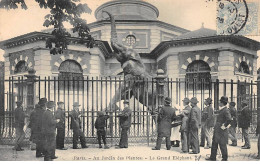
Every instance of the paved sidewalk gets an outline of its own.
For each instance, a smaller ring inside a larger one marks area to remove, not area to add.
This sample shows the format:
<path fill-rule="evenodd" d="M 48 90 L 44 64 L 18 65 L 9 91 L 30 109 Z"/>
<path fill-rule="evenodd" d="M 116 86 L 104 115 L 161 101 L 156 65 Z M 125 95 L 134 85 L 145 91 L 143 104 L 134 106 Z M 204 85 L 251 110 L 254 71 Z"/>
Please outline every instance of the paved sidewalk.
<path fill-rule="evenodd" d="M 163 145 L 161 150 L 150 150 L 155 144 L 154 142 L 149 146 L 144 145 L 132 146 L 130 145 L 128 149 L 115 149 L 115 147 L 111 147 L 110 149 L 99 149 L 97 145 L 90 145 L 90 148 L 84 149 L 71 149 L 70 145 L 65 145 L 70 149 L 66 150 L 56 150 L 56 154 L 59 158 L 54 161 L 71 161 L 94 160 L 107 160 L 105 161 L 114 160 L 137 161 L 145 161 L 149 160 L 160 161 L 160 160 L 167 161 L 193 161 L 197 160 L 201 161 L 205 161 L 205 157 L 210 156 L 210 149 L 201 148 L 201 153 L 197 155 L 185 154 L 181 152 L 180 148 L 172 148 L 170 151 L 165 149 L 165 144 Z M 12 146 L 0 145 L 0 161 L 43 161 L 43 158 L 35 158 L 35 151 L 29 150 L 29 148 L 25 148 L 25 151 L 17 152 L 12 150 Z M 251 149 L 241 149 L 240 147 L 242 144 L 241 139 L 238 147 L 234 147 L 228 146 L 229 157 L 229 161 L 258 161 L 254 158 L 257 154 L 257 140 L 251 140 Z M 217 159 L 221 160 L 220 154 Z"/>

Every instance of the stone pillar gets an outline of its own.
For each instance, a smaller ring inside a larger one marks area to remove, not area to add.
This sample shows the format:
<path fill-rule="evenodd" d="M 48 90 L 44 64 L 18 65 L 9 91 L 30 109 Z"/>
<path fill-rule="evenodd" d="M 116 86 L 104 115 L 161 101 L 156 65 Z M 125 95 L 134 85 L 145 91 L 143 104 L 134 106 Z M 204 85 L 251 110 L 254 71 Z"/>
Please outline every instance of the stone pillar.
<path fill-rule="evenodd" d="M 164 92 L 165 80 L 166 76 L 164 75 L 164 71 L 161 69 L 160 68 L 157 72 L 157 77 L 155 77 L 156 83 L 157 99 L 157 103 L 158 109 L 161 109 L 164 103 Z"/>
<path fill-rule="evenodd" d="M 260 128 L 260 76 L 258 76 L 257 79 L 257 129 Z"/>
<path fill-rule="evenodd" d="M 234 72 L 234 52 L 233 52 L 226 50 L 221 50 L 219 53 L 218 61 L 219 63 L 218 69 L 219 73 L 218 77 L 219 81 L 220 82 L 224 82 L 225 79 L 226 81 L 227 82 L 231 82 L 231 79 L 235 79 Z M 220 97 L 224 95 L 224 85 L 221 83 L 219 85 L 219 95 Z M 236 91 L 234 88 L 233 96 L 236 97 L 237 95 Z M 229 99 L 230 101 L 229 93 L 227 93 Z"/>
<path fill-rule="evenodd" d="M 25 75 L 26 79 L 27 93 L 26 101 L 25 122 L 25 130 L 26 138 L 28 138 L 30 133 L 30 129 L 28 128 L 27 128 L 29 124 L 29 119 L 30 115 L 34 108 L 36 96 L 35 91 L 35 85 L 36 79 L 35 72 L 36 72 L 33 68 L 29 68 L 28 71 L 28 75 Z"/>
<path fill-rule="evenodd" d="M 172 81 L 176 81 L 179 77 L 180 72 L 179 69 L 179 64 L 180 66 L 179 61 L 178 54 L 170 54 L 168 58 L 167 59 L 167 73 L 168 77 L 171 81 L 172 78 Z M 177 90 L 176 89 L 178 86 L 177 82 L 175 83 L 176 82 L 172 83 L 172 90 L 170 94 L 168 95 L 172 95 L 171 100 L 172 98 L 172 102 L 177 102 L 176 100 L 176 96 Z M 182 87 L 177 89 L 182 93 L 184 93 L 185 87 L 184 89 L 185 85 L 181 85 L 181 86 Z M 184 96 L 184 94 L 181 95 Z M 183 98 L 182 96 L 181 100 Z M 173 106 L 173 103 L 172 104 Z"/>
<path fill-rule="evenodd" d="M 151 29 L 150 38 L 150 50 L 153 50 L 161 41 L 161 37 L 160 30 L 156 29 Z"/>
<path fill-rule="evenodd" d="M 51 55 L 49 50 L 36 50 L 35 52 L 34 61 L 35 59 L 35 64 L 34 68 L 37 73 L 37 75 L 41 77 L 42 78 L 49 76 L 51 76 L 52 75 L 51 58 L 52 60 Z"/>
<path fill-rule="evenodd" d="M 93 48 L 91 49 L 90 50 L 90 55 L 91 53 L 89 64 L 90 62 L 90 71 L 89 73 L 94 76 L 100 76 L 101 74 L 101 67 L 105 67 L 103 66 L 105 65 L 101 64 L 106 59 L 102 58 L 102 54 L 103 55 L 98 48 Z"/>

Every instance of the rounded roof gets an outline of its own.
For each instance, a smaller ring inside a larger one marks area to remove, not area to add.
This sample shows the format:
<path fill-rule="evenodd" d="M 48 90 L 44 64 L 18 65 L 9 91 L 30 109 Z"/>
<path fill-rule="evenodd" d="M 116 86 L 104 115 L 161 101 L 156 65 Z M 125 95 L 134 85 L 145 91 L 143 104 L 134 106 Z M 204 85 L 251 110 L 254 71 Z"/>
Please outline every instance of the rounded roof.
<path fill-rule="evenodd" d="M 208 37 L 212 36 L 216 36 L 217 34 L 216 30 L 214 30 L 202 27 L 203 28 L 201 28 L 197 30 L 185 33 L 174 38 L 173 40 L 191 39 L 196 38 Z"/>
<path fill-rule="evenodd" d="M 151 4 L 141 0 L 114 0 L 103 4 L 99 7 L 97 8 L 95 12 L 95 16 L 98 21 L 101 20 L 103 20 L 103 16 L 102 11 L 107 11 L 114 15 L 116 20 L 157 20 L 157 19 L 159 15 L 159 11 L 156 7 Z"/>

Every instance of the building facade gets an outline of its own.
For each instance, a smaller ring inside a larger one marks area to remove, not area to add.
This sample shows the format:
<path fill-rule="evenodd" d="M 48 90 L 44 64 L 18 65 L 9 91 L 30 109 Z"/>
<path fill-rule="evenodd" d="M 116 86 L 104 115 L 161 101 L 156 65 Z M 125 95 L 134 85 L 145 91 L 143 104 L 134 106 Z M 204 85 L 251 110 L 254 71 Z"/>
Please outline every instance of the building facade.
<path fill-rule="evenodd" d="M 5 52 L 4 56 L 5 60 L 5 80 L 11 76 L 18 77 L 22 76 L 27 73 L 28 68 L 34 68 L 36 71 L 36 75 L 42 78 L 47 77 L 65 79 L 93 77 L 115 76 L 122 71 L 121 65 L 112 55 L 111 45 L 110 47 L 111 29 L 110 20 L 106 20 L 106 15 L 101 11 L 107 11 L 111 13 L 115 16 L 118 37 L 118 41 L 122 44 L 137 51 L 140 55 L 145 64 L 147 71 L 154 75 L 158 69 L 163 69 L 169 78 L 184 81 L 202 81 L 209 82 L 216 79 L 229 81 L 234 80 L 250 82 L 257 80 L 257 52 L 260 47 L 260 43 L 242 36 L 217 36 L 215 30 L 208 29 L 203 27 L 194 31 L 190 31 L 158 20 L 159 10 L 154 6 L 141 0 L 116 0 L 105 3 L 95 10 L 95 14 L 97 21 L 89 24 L 91 35 L 96 39 L 97 45 L 92 49 L 80 44 L 76 36 L 72 34 L 68 48 L 63 54 L 51 55 L 48 49 L 45 48 L 45 40 L 51 36 L 48 31 L 34 32 L 19 36 L 1 42 L 1 47 Z M 199 83 L 194 89 L 200 89 Z M 210 86 L 203 86 L 207 89 Z M 183 94 L 181 97 L 187 96 Z M 8 90 L 8 85 L 5 89 Z"/>

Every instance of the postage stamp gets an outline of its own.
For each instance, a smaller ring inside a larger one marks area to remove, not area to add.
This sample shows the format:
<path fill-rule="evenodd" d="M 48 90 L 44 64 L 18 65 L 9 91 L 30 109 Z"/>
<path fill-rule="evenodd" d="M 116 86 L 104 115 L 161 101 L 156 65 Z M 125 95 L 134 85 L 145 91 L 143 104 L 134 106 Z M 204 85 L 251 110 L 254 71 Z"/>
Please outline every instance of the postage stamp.
<path fill-rule="evenodd" d="M 255 35 L 259 35 L 259 1 L 257 0 L 218 0 L 217 5 L 217 17 L 216 21 L 217 27 L 217 34 L 220 35 L 245 35 L 250 36 Z"/>

